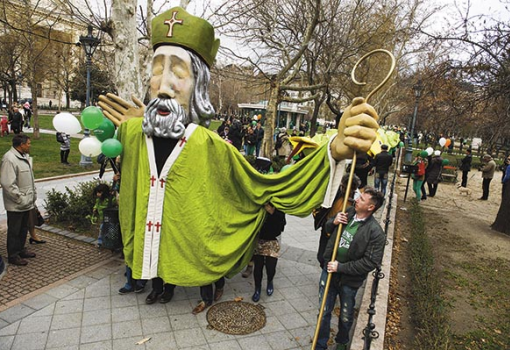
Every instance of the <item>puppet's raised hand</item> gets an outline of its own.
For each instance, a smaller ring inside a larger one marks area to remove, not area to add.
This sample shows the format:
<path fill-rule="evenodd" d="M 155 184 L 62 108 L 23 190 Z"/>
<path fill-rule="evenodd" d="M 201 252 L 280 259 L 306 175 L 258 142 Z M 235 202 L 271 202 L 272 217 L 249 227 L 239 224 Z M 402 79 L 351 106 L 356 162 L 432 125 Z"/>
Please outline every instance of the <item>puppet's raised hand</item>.
<path fill-rule="evenodd" d="M 104 115 L 109 119 L 117 126 L 118 126 L 123 122 L 131 118 L 139 117 L 143 117 L 145 109 L 145 105 L 137 98 L 133 96 L 131 97 L 136 106 L 134 106 L 128 102 L 117 96 L 109 92 L 106 96 L 102 95 L 99 96 L 99 102 L 98 104 L 103 110 Z"/>
<path fill-rule="evenodd" d="M 365 102 L 365 98 L 358 97 L 353 100 L 351 105 L 345 110 L 340 121 L 338 129 L 338 134 L 331 144 L 331 150 L 333 158 L 338 161 L 352 158 L 354 152 L 359 152 L 366 153 L 370 148 L 372 144 L 375 140 L 378 127 L 378 116 L 374 108 Z"/>

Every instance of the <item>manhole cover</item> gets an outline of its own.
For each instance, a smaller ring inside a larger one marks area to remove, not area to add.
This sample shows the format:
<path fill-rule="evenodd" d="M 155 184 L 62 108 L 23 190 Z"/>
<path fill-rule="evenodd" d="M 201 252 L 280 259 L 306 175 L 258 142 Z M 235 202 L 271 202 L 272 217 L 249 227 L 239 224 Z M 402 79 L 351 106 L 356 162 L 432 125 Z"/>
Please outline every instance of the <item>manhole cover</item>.
<path fill-rule="evenodd" d="M 240 301 L 241 302 L 231 301 L 227 301 L 218 303 L 209 308 L 206 317 L 210 327 L 223 333 L 235 335 L 244 335 L 252 333 L 264 327 L 266 322 L 266 316 L 262 306 Z"/>

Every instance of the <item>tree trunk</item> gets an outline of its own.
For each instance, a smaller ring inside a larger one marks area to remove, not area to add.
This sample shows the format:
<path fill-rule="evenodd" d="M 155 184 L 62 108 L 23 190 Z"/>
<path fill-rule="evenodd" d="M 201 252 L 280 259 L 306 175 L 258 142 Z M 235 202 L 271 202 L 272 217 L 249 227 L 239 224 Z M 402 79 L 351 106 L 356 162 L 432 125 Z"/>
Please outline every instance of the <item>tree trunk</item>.
<path fill-rule="evenodd" d="M 326 95 L 327 94 L 321 94 L 321 95 L 315 98 L 314 101 L 314 108 L 312 116 L 310 123 L 310 135 L 308 135 L 312 138 L 316 134 L 317 130 L 317 120 L 321 105 L 322 105 L 325 99 Z M 315 91 L 311 92 L 315 94 Z"/>
<path fill-rule="evenodd" d="M 269 100 L 268 103 L 265 117 L 264 132 L 264 136 L 263 143 L 261 149 L 262 151 L 260 155 L 270 159 L 272 158 L 274 148 L 273 143 L 273 133 L 275 128 L 277 111 L 279 92 L 279 84 L 271 85 L 269 96 Z"/>
<path fill-rule="evenodd" d="M 510 183 L 507 182 L 506 186 L 504 186 L 503 196 L 497 216 L 495 222 L 490 226 L 493 230 L 510 235 Z"/>
<path fill-rule="evenodd" d="M 37 140 L 38 139 L 40 138 L 39 127 L 38 114 L 38 110 L 37 89 L 37 85 L 33 80 L 31 85 L 32 107 L 32 122 L 31 120 L 33 131 L 33 138 Z"/>
<path fill-rule="evenodd" d="M 114 0 L 112 3 L 112 19 L 114 24 L 113 35 L 113 40 L 115 44 L 115 80 L 118 96 L 130 102 L 132 93 L 143 100 L 139 66 L 138 41 L 136 17 L 137 0 Z"/>

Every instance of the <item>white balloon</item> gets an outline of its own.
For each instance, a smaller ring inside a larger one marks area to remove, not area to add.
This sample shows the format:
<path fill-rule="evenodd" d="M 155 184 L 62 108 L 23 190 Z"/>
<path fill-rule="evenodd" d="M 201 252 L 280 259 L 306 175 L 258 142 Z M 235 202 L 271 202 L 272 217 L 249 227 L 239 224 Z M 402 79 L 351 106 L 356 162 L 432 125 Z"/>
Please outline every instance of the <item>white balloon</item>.
<path fill-rule="evenodd" d="M 97 156 L 101 153 L 101 149 L 102 143 L 94 136 L 90 136 L 92 137 L 87 137 L 82 139 L 79 144 L 79 149 L 82 154 L 87 157 L 93 157 Z"/>
<path fill-rule="evenodd" d="M 446 139 L 442 137 L 442 138 L 439 139 L 439 143 L 441 147 L 444 147 L 446 143 Z"/>
<path fill-rule="evenodd" d="M 434 150 L 432 147 L 428 147 L 426 150 L 428 155 L 430 156 L 430 154 L 431 156 Z"/>
<path fill-rule="evenodd" d="M 79 121 L 75 116 L 70 113 L 63 112 L 56 115 L 53 119 L 53 126 L 58 132 L 62 132 L 68 134 L 75 134 L 81 132 L 81 125 Z"/>

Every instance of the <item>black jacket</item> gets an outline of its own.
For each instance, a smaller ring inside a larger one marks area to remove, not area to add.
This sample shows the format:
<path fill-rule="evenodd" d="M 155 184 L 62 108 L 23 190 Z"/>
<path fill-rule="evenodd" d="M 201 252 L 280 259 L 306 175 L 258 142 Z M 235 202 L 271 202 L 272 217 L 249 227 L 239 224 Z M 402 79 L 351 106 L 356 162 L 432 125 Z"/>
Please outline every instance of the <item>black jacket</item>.
<path fill-rule="evenodd" d="M 389 169 L 392 164 L 393 160 L 393 157 L 386 151 L 382 151 L 382 152 L 376 155 L 373 161 L 373 164 L 376 168 L 376 172 L 379 173 L 388 173 Z"/>
<path fill-rule="evenodd" d="M 266 213 L 265 220 L 261 229 L 259 233 L 259 239 L 266 240 L 276 240 L 278 236 L 282 233 L 286 224 L 285 214 L 277 209 L 276 208 L 273 214 Z"/>
<path fill-rule="evenodd" d="M 471 170 L 472 156 L 471 154 L 467 154 L 461 161 L 460 171 L 469 171 Z"/>
<path fill-rule="evenodd" d="M 370 271 L 371 271 L 381 264 L 384 252 L 384 248 L 386 243 L 386 236 L 383 230 L 377 221 L 372 215 L 360 224 L 347 252 L 348 262 L 339 264 L 338 273 L 333 273 L 332 282 L 335 283 L 345 285 L 355 288 L 360 287 Z M 333 231 L 326 248 L 324 255 L 325 261 L 331 261 L 331 258 L 338 230 L 338 226 L 333 224 L 334 217 L 326 221 L 326 228 L 329 232 Z M 355 212 L 355 208 L 350 206 L 347 210 L 349 223 L 353 219 Z"/>

